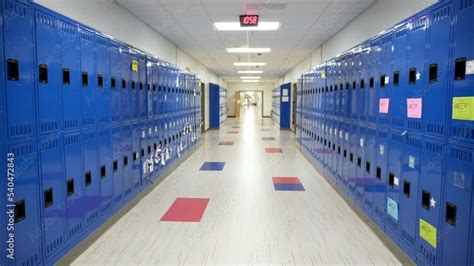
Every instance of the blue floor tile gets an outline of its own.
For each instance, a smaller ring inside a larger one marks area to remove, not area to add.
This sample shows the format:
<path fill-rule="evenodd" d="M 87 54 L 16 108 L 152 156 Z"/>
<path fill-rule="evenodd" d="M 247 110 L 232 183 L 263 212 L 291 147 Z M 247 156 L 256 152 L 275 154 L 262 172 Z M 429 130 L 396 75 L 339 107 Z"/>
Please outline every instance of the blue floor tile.
<path fill-rule="evenodd" d="M 225 163 L 226 162 L 206 162 L 201 166 L 200 171 L 222 171 L 224 167 Z"/>
<path fill-rule="evenodd" d="M 274 189 L 277 191 L 305 191 L 305 190 L 302 184 L 278 184 L 274 183 Z"/>

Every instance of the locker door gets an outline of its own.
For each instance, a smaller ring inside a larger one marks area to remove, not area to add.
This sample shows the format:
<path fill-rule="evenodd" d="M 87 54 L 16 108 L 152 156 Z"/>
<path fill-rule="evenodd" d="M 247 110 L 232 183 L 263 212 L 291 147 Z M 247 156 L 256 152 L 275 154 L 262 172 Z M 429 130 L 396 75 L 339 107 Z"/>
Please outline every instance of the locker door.
<path fill-rule="evenodd" d="M 80 59 L 81 61 L 80 42 L 78 28 L 73 25 L 63 21 L 60 21 L 61 27 L 60 35 L 61 41 L 61 52 L 62 70 L 61 68 L 62 76 L 62 95 L 63 117 L 64 123 L 63 128 L 68 131 L 80 129 L 82 126 L 82 105 L 81 66 Z"/>
<path fill-rule="evenodd" d="M 352 77 L 350 81 L 353 89 L 357 90 L 357 104 L 359 112 L 359 121 L 364 122 L 369 121 L 369 108 L 368 90 L 366 89 L 365 82 L 370 79 L 371 73 L 370 73 L 372 60 L 371 59 L 372 54 L 368 50 L 370 43 L 363 43 L 361 52 L 357 52 L 356 56 L 352 66 Z M 364 84 L 364 88 L 360 87 Z M 362 85 L 362 78 L 364 81 Z"/>
<path fill-rule="evenodd" d="M 473 101 L 474 94 L 472 89 L 474 82 L 474 74 L 469 70 L 474 62 L 474 52 L 472 48 L 472 44 L 474 40 L 474 24 L 471 22 L 474 15 L 474 4 L 470 1 L 457 1 L 456 14 L 453 24 L 453 44 L 452 42 L 453 52 L 452 61 L 450 65 L 454 72 L 450 78 L 452 83 L 450 94 L 452 98 L 450 101 L 450 129 L 449 138 L 474 145 L 474 121 L 471 108 L 469 112 L 463 112 L 462 107 Z"/>
<path fill-rule="evenodd" d="M 97 87 L 98 119 L 99 125 L 108 125 L 111 120 L 111 110 L 112 95 L 110 85 L 111 80 L 110 69 L 109 44 L 108 40 L 100 36 L 96 36 L 97 47 L 96 54 L 97 62 L 96 60 L 97 73 L 96 77 L 90 77 L 95 82 Z"/>
<path fill-rule="evenodd" d="M 377 142 L 375 147 L 376 157 L 374 166 L 375 176 L 375 183 L 376 189 L 374 189 L 374 213 L 375 221 L 383 230 L 385 223 L 386 216 L 387 196 L 387 191 L 388 165 L 389 161 L 388 157 L 389 137 L 389 133 L 388 129 L 381 129 L 379 128 L 377 132 Z"/>
<path fill-rule="evenodd" d="M 381 45 L 382 39 L 381 37 L 376 39 L 371 42 L 370 59 L 370 72 L 366 80 L 363 85 L 367 86 L 368 103 L 366 103 L 368 116 L 369 116 L 369 121 L 374 125 L 376 124 L 379 112 L 378 108 L 379 100 L 387 89 L 379 78 L 383 74 L 381 73 L 383 66 L 381 60 L 383 55 L 382 44 Z"/>
<path fill-rule="evenodd" d="M 469 254 L 469 232 L 473 222 L 471 219 L 473 191 L 474 166 L 473 159 L 474 154 L 472 148 L 464 147 L 453 145 L 448 145 L 448 152 L 446 162 L 446 168 L 444 190 L 443 212 L 441 217 L 443 226 L 441 237 L 443 237 L 442 254 L 442 265 L 469 265 L 469 257 L 473 254 Z"/>
<path fill-rule="evenodd" d="M 140 110 L 139 115 L 140 120 L 146 119 L 147 115 L 147 104 L 148 106 L 147 99 L 147 64 L 145 56 L 141 55 L 140 57 L 139 64 L 139 82 L 140 80 L 139 87 L 139 106 Z"/>
<path fill-rule="evenodd" d="M 140 108 L 140 104 L 139 99 L 140 91 L 139 84 L 140 86 L 139 75 L 139 71 L 140 67 L 139 62 L 139 56 L 136 52 L 132 51 L 130 53 L 131 59 L 130 57 L 131 63 L 130 71 L 131 73 L 131 119 L 135 120 L 139 118 Z M 136 71 L 133 67 L 133 64 L 138 64 Z"/>
<path fill-rule="evenodd" d="M 58 28 L 58 22 L 55 18 L 38 11 L 35 12 L 36 27 L 36 60 L 37 64 L 36 69 L 37 94 L 38 112 L 38 130 L 39 135 L 51 134 L 57 132 L 61 129 L 62 119 L 61 115 L 62 111 L 61 76 L 61 57 L 60 38 Z"/>
<path fill-rule="evenodd" d="M 359 143 L 358 130 L 358 125 L 353 123 L 350 126 L 349 141 L 350 145 L 349 156 L 349 162 L 350 166 L 349 171 L 350 171 L 349 182 L 349 188 L 351 192 L 351 196 L 354 196 L 356 191 L 357 171 L 357 151 Z"/>
<path fill-rule="evenodd" d="M 111 40 L 109 48 L 110 68 L 110 79 L 111 101 L 110 105 L 111 111 L 111 120 L 115 125 L 121 123 L 122 111 L 122 103 L 121 105 L 122 98 L 121 77 L 121 63 L 119 45 Z"/>
<path fill-rule="evenodd" d="M 41 194 L 43 214 L 44 234 L 44 252 L 47 259 L 55 254 L 62 256 L 62 254 L 57 254 L 65 248 L 66 240 L 67 221 L 66 212 L 66 197 L 64 171 L 63 139 L 58 135 L 54 135 L 39 141 L 40 161 L 39 165 L 42 188 Z"/>
<path fill-rule="evenodd" d="M 3 161 L 7 161 L 10 157 L 9 163 L 13 163 L 14 183 L 14 197 L 7 197 L 7 204 L 13 205 L 13 207 L 6 207 L 14 211 L 13 223 L 14 231 L 6 231 L 14 234 L 14 265 L 34 265 L 42 263 L 42 248 L 43 234 L 40 229 L 43 221 L 40 221 L 41 212 L 40 207 L 40 197 L 38 193 L 40 181 L 38 177 L 38 156 L 36 150 L 36 145 L 32 142 L 25 142 L 21 143 L 10 144 L 6 155 L 2 155 Z M 10 219 L 8 223 L 10 226 Z"/>
<path fill-rule="evenodd" d="M 393 42 L 393 58 L 394 58 L 392 79 L 393 81 L 393 92 L 389 104 L 394 107 L 390 110 L 391 126 L 400 129 L 405 129 L 406 111 L 407 103 L 406 96 L 406 92 L 408 85 L 408 71 L 406 65 L 407 29 L 407 25 L 403 24 L 400 28 L 396 30 L 394 34 L 395 36 Z"/>
<path fill-rule="evenodd" d="M 13 0 L 3 1 L 5 5 L 3 24 L 4 45 L 6 73 L 7 75 L 5 84 L 6 104 L 6 115 L 9 140 L 36 136 L 36 119 L 34 74 L 34 63 L 33 36 L 33 10 L 28 6 Z"/>
<path fill-rule="evenodd" d="M 73 242 L 80 239 L 80 237 L 85 227 L 83 223 L 85 215 L 85 205 L 87 201 L 85 193 L 85 183 L 83 179 L 83 157 L 82 138 L 80 133 L 71 133 L 64 136 L 65 147 L 64 148 L 65 168 L 67 200 L 68 207 L 66 209 L 67 213 L 68 239 L 68 247 L 74 246 Z"/>
<path fill-rule="evenodd" d="M 376 157 L 378 149 L 377 144 L 377 131 L 375 127 L 371 127 L 366 129 L 366 143 L 364 143 L 365 147 L 363 167 L 364 176 L 364 180 L 363 184 L 365 185 L 364 190 L 364 204 L 366 207 L 366 212 L 371 216 L 372 220 L 374 216 L 374 206 L 375 196 L 376 192 L 380 189 L 379 184 L 376 180 Z"/>
<path fill-rule="evenodd" d="M 402 160 L 402 172 L 400 182 L 401 192 L 400 196 L 401 238 L 402 249 L 405 249 L 409 256 L 415 257 L 414 252 L 417 227 L 417 218 L 416 220 L 418 201 L 418 184 L 421 162 L 420 158 L 421 154 L 421 136 L 411 134 L 406 135 L 406 142 L 403 149 Z"/>
<path fill-rule="evenodd" d="M 122 129 L 121 125 L 116 125 L 112 127 L 112 167 L 114 190 L 114 201 L 116 205 L 122 201 L 123 197 L 123 170 L 121 166 L 122 164 L 122 148 L 123 150 L 122 143 Z"/>
<path fill-rule="evenodd" d="M 85 193 L 84 195 L 86 199 L 85 206 L 85 215 L 86 225 L 90 226 L 100 217 L 101 201 L 101 189 L 100 178 L 98 168 L 98 164 L 99 160 L 98 155 L 98 141 L 97 134 L 95 129 L 91 129 L 84 132 L 84 154 L 84 175 L 83 175 L 85 187 Z"/>
<path fill-rule="evenodd" d="M 149 184 L 150 176 L 148 164 L 147 148 L 148 144 L 147 132 L 148 126 L 146 122 L 142 122 L 144 123 L 141 123 L 140 132 L 140 159 L 142 175 L 142 180 L 143 186 L 148 186 Z"/>
<path fill-rule="evenodd" d="M 430 17 L 431 24 L 428 33 L 427 41 L 430 45 L 427 47 L 425 62 L 425 72 L 427 76 L 425 80 L 424 93 L 424 111 L 422 122 L 422 129 L 424 134 L 437 137 L 445 137 L 447 134 L 447 123 L 448 115 L 447 104 L 448 90 L 446 90 L 448 83 L 451 79 L 449 71 L 446 66 L 450 66 L 450 51 L 449 47 L 451 42 L 450 38 L 451 30 L 451 15 L 453 11 L 453 7 L 449 5 L 440 8 L 431 12 Z"/>
<path fill-rule="evenodd" d="M 417 250 L 419 254 L 418 258 L 423 260 L 424 264 L 438 264 L 438 251 L 440 248 L 440 240 L 437 233 L 433 234 L 432 228 L 437 231 L 441 229 L 441 224 L 442 194 L 444 171 L 445 159 L 444 155 L 447 154 L 443 142 L 429 139 L 424 139 L 422 149 L 420 173 L 417 205 L 418 211 L 417 221 L 419 230 L 416 239 Z"/>
<path fill-rule="evenodd" d="M 114 195 L 114 185 L 112 155 L 112 143 L 111 128 L 107 126 L 103 128 L 99 128 L 98 133 L 98 141 L 99 163 L 100 186 L 101 192 L 101 208 L 103 215 L 112 209 Z"/>
<path fill-rule="evenodd" d="M 165 104 L 164 100 L 165 88 L 164 77 L 165 73 L 164 71 L 164 67 L 160 66 L 156 66 L 154 73 L 155 81 L 155 86 L 154 95 L 155 93 L 154 100 L 154 117 L 164 115 L 165 109 Z"/>
<path fill-rule="evenodd" d="M 141 137 L 140 122 L 135 122 L 132 127 L 133 133 L 132 139 L 133 143 L 133 154 L 131 159 L 133 172 L 133 187 L 135 190 L 139 188 L 142 184 L 141 175 L 140 151 L 141 147 L 140 146 L 140 139 Z"/>
<path fill-rule="evenodd" d="M 82 99 L 83 125 L 84 128 L 89 127 L 93 127 L 96 125 L 97 117 L 97 95 L 95 78 L 96 74 L 95 45 L 94 37 L 94 33 L 84 28 L 80 28 L 81 40 L 81 69 Z"/>
<path fill-rule="evenodd" d="M 128 123 L 122 127 L 122 142 L 121 144 L 123 148 L 122 153 L 123 180 L 124 197 L 129 197 L 132 189 L 133 174 L 132 171 L 132 162 L 133 154 L 132 147 L 133 143 L 131 140 L 133 136 L 132 134 L 131 127 L 129 123 Z"/>
<path fill-rule="evenodd" d="M 153 77 L 155 67 L 155 63 L 151 58 L 147 57 L 146 74 L 146 78 L 147 82 L 146 86 L 146 90 L 147 98 L 146 96 L 147 110 L 147 119 L 149 119 L 153 117 L 154 105 L 154 94 L 152 88 L 154 84 L 154 75 Z"/>
<path fill-rule="evenodd" d="M 124 46 L 120 46 L 120 58 L 121 74 L 119 83 L 122 91 L 121 93 L 122 97 L 121 96 L 122 119 L 122 123 L 128 122 L 131 118 L 132 111 L 131 110 L 131 98 L 132 94 L 131 85 L 131 60 L 128 47 Z"/>
<path fill-rule="evenodd" d="M 359 116 L 363 115 L 359 111 L 359 101 L 358 99 L 359 93 L 353 83 L 353 75 L 354 77 L 353 69 L 352 65 L 360 62 L 360 55 L 357 55 L 351 54 L 349 58 L 345 64 L 345 70 L 346 74 L 345 78 L 346 82 L 345 84 L 346 88 L 350 90 L 351 98 L 352 102 L 351 103 L 351 116 L 352 122 L 358 122 L 359 118 Z"/>
<path fill-rule="evenodd" d="M 364 163 L 366 154 L 366 145 L 368 140 L 366 134 L 366 130 L 367 126 L 363 124 L 359 124 L 358 130 L 356 131 L 357 137 L 357 142 L 355 146 L 355 150 L 354 159 L 355 164 L 356 184 L 356 192 L 355 190 L 356 200 L 363 204 L 364 192 L 364 187 L 365 167 Z"/>
<path fill-rule="evenodd" d="M 424 100 L 423 89 L 424 85 L 427 79 L 424 66 L 425 58 L 426 33 L 428 26 L 428 16 L 422 16 L 409 24 L 409 29 L 407 39 L 407 67 L 408 83 L 406 93 L 407 101 L 420 100 Z M 407 129 L 411 132 L 421 133 L 421 122 L 422 112 L 419 116 L 416 112 L 410 112 L 409 110 L 423 109 L 422 106 L 418 106 L 419 103 L 410 102 L 412 103 L 407 103 Z"/>
<path fill-rule="evenodd" d="M 389 136 L 388 159 L 387 184 L 386 213 L 387 220 L 386 221 L 386 233 L 396 242 L 398 243 L 400 226 L 400 200 L 401 178 L 401 169 L 402 151 L 404 140 L 403 142 L 404 137 L 400 131 L 392 130 Z"/>
<path fill-rule="evenodd" d="M 388 32 L 382 39 L 381 53 L 377 53 L 380 55 L 378 59 L 378 68 L 380 69 L 380 73 L 374 76 L 375 80 L 378 80 L 379 89 L 378 96 L 375 101 L 371 107 L 371 112 L 377 115 L 377 122 L 379 127 L 390 127 L 390 114 L 393 108 L 398 108 L 390 105 L 392 90 L 394 89 L 393 84 L 393 79 L 392 75 L 393 71 L 392 67 L 393 61 L 393 53 L 392 49 L 393 43 L 393 32 Z M 387 105 L 387 107 L 383 106 Z"/>

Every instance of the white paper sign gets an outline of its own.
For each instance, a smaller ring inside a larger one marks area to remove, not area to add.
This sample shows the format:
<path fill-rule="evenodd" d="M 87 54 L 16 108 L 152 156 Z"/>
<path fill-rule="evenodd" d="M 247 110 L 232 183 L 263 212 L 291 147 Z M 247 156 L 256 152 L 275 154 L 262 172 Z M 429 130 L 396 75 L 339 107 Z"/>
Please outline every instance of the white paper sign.
<path fill-rule="evenodd" d="M 467 61 L 466 64 L 466 75 L 469 75 L 474 74 L 474 60 L 470 60 L 472 61 Z"/>
<path fill-rule="evenodd" d="M 283 96 L 288 96 L 289 94 L 289 93 L 288 89 L 283 89 Z"/>
<path fill-rule="evenodd" d="M 409 156 L 409 161 L 408 163 L 410 168 L 415 169 L 415 157 L 413 156 Z"/>
<path fill-rule="evenodd" d="M 364 139 L 362 138 L 360 138 L 360 147 L 364 147 Z"/>
<path fill-rule="evenodd" d="M 289 97 L 287 96 L 283 96 L 282 98 L 282 102 L 289 102 Z"/>
<path fill-rule="evenodd" d="M 399 186 L 399 180 L 397 176 L 396 178 L 395 176 L 394 181 L 395 186 Z"/>
<path fill-rule="evenodd" d="M 387 75 L 385 78 L 385 84 L 389 84 L 390 79 Z"/>
<path fill-rule="evenodd" d="M 384 155 L 384 145 L 380 145 L 379 147 L 379 151 L 380 155 Z"/>

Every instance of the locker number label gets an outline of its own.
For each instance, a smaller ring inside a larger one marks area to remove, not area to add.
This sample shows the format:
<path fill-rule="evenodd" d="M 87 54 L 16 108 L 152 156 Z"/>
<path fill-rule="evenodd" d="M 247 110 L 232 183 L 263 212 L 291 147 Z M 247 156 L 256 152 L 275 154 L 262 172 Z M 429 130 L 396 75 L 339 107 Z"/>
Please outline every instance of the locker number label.
<path fill-rule="evenodd" d="M 139 64 L 137 60 L 132 60 L 131 67 L 132 65 L 132 72 L 138 72 L 138 70 Z"/>

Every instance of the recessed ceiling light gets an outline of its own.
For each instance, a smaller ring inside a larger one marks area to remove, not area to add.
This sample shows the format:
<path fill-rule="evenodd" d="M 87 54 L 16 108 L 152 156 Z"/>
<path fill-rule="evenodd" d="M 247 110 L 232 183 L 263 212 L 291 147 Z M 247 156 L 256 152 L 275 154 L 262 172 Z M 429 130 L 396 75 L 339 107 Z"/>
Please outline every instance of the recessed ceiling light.
<path fill-rule="evenodd" d="M 234 66 L 265 66 L 266 64 L 267 63 L 259 62 L 236 62 L 235 61 Z"/>
<path fill-rule="evenodd" d="M 261 81 L 259 80 L 242 80 L 242 82 L 247 83 L 258 83 Z"/>
<path fill-rule="evenodd" d="M 239 74 L 261 74 L 264 72 L 260 70 L 249 70 L 247 71 L 238 71 Z"/>
<path fill-rule="evenodd" d="M 237 48 L 228 48 L 226 49 L 228 53 L 267 53 L 271 52 L 271 48 L 255 48 L 243 47 L 239 47 Z"/>
<path fill-rule="evenodd" d="M 215 29 L 219 31 L 267 31 L 278 30 L 280 27 L 280 22 L 259 22 L 258 26 L 252 27 L 241 27 L 240 23 L 238 22 L 215 22 L 214 25 Z"/>
<path fill-rule="evenodd" d="M 242 76 L 241 79 L 259 79 L 262 77 L 258 76 Z"/>

